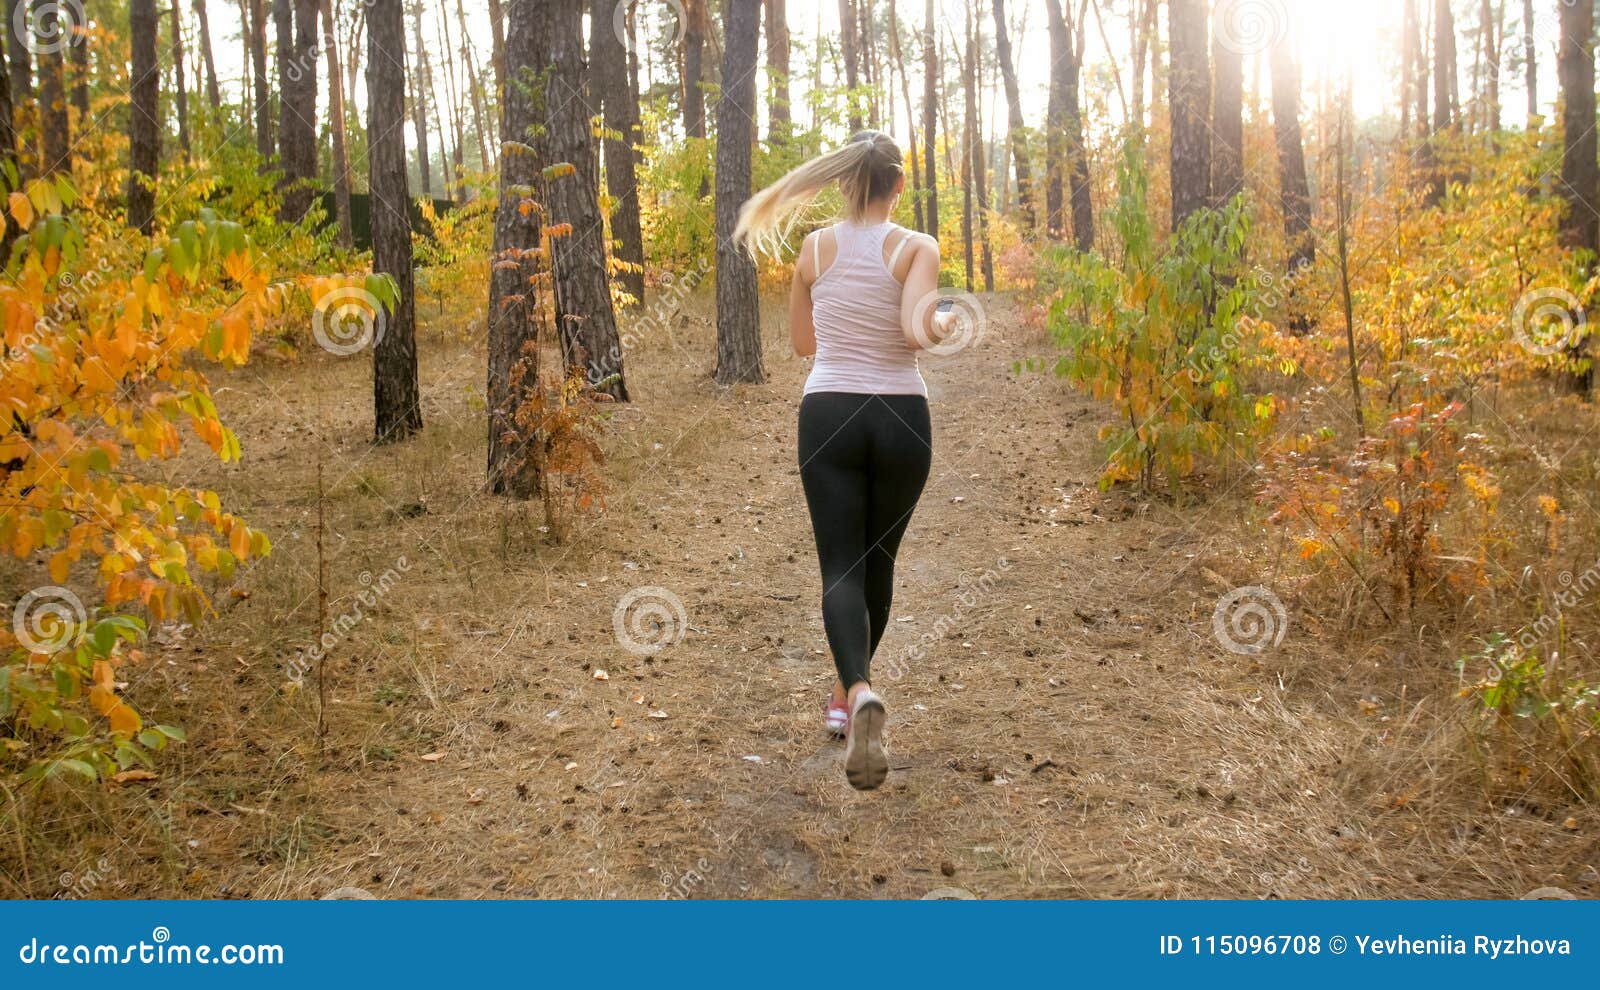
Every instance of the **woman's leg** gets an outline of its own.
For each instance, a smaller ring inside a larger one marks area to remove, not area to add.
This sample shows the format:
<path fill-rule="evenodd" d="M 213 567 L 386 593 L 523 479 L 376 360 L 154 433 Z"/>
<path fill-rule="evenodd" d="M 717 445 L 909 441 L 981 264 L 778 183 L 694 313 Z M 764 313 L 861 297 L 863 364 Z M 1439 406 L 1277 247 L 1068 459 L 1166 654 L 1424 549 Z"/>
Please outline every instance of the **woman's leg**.
<path fill-rule="evenodd" d="M 894 572 L 898 549 L 930 472 L 932 453 L 930 416 L 926 400 L 919 396 L 879 396 L 882 406 L 875 417 L 871 458 L 871 478 L 867 525 L 868 544 L 865 589 L 871 634 L 871 649 L 874 654 L 888 623 L 892 601 Z"/>
<path fill-rule="evenodd" d="M 862 410 L 863 401 L 870 397 L 835 393 L 814 393 L 802 399 L 799 421 L 799 456 L 801 477 L 812 521 L 823 586 L 822 608 L 825 630 L 841 683 L 848 689 L 867 680 L 871 645 L 871 633 L 865 588 L 867 515 L 869 502 L 867 483 L 867 431 L 872 418 Z"/>

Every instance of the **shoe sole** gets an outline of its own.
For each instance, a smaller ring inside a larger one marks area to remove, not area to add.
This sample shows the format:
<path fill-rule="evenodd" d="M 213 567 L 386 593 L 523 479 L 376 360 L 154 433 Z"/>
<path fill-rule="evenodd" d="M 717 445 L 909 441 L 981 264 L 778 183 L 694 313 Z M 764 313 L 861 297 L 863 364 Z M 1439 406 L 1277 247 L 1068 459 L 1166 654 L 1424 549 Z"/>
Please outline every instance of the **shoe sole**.
<path fill-rule="evenodd" d="M 875 789 L 883 783 L 888 773 L 888 759 L 882 743 L 882 732 L 886 718 L 886 710 L 880 701 L 866 701 L 854 715 L 851 722 L 845 758 L 845 767 L 847 779 L 851 786 L 859 790 Z"/>

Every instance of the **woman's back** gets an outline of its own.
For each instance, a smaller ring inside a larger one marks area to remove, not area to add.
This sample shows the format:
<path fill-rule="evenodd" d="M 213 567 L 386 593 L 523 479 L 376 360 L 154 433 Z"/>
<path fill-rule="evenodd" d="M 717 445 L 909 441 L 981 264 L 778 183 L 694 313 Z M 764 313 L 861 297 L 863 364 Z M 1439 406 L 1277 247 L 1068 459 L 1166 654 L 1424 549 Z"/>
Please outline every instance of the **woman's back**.
<path fill-rule="evenodd" d="M 820 273 L 810 287 L 817 350 L 815 364 L 805 386 L 805 393 L 831 392 L 926 395 L 926 388 L 918 370 L 916 353 L 906 345 L 901 318 L 903 285 L 892 275 L 893 258 L 885 260 L 885 240 L 899 227 L 889 222 L 865 225 L 846 221 L 830 227 L 837 248 L 832 262 L 823 269 L 820 264 L 821 233 L 812 238 L 813 265 Z M 892 251 L 896 257 L 911 239 L 910 232 L 904 232 Z"/>

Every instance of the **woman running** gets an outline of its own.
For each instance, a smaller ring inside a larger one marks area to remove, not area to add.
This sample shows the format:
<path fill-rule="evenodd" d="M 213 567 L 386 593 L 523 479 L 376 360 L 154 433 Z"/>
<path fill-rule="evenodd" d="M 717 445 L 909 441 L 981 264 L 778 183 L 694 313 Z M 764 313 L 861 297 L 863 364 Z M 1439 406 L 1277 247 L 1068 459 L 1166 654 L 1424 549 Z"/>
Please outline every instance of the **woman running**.
<path fill-rule="evenodd" d="M 812 521 L 823 586 L 822 617 L 839 678 L 824 709 L 827 729 L 846 738 L 845 770 L 849 784 L 859 789 L 877 788 L 887 776 L 888 762 L 882 736 L 886 715 L 884 703 L 870 686 L 870 662 L 889 620 L 896 553 L 929 473 L 932 452 L 929 408 L 916 354 L 937 343 L 947 326 L 943 313 L 936 320 L 939 247 L 934 238 L 902 228 L 888 220 L 905 183 L 901 151 L 886 134 L 865 130 L 838 149 L 805 163 L 754 196 L 743 207 L 735 237 L 753 249 L 780 250 L 798 213 L 836 181 L 846 204 L 847 219 L 809 234 L 802 243 L 792 282 L 789 309 L 791 340 L 798 356 L 815 356 L 799 411 L 798 454 L 802 482 Z"/>

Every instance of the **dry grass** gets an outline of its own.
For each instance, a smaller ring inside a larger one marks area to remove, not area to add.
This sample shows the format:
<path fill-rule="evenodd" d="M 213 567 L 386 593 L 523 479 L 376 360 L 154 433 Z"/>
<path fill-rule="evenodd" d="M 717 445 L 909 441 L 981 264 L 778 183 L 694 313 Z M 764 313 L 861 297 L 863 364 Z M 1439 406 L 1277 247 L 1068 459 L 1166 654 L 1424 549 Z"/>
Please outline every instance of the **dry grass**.
<path fill-rule="evenodd" d="M 1210 630 L 1222 585 L 1274 584 L 1281 564 L 1251 528 L 1247 484 L 1190 507 L 1095 490 L 1100 410 L 1051 378 L 1010 373 L 1011 361 L 1042 349 L 997 299 L 984 347 L 931 365 L 937 450 L 933 476 L 905 545 L 895 621 L 877 659 L 891 712 L 895 772 L 884 791 L 858 795 L 844 784 L 839 746 L 822 738 L 817 710 L 832 675 L 814 602 L 820 591 L 792 449 L 802 364 L 770 344 L 771 384 L 718 393 L 708 381 L 714 329 L 697 308 L 629 354 L 635 405 L 617 410 L 607 440 L 615 486 L 606 512 L 559 546 L 539 531 L 539 513 L 483 495 L 482 348 L 427 336 L 422 347 L 425 434 L 402 447 L 371 448 L 368 371 L 357 361 L 263 362 L 224 380 L 218 404 L 244 440 L 246 462 L 228 471 L 197 460 L 173 466 L 174 475 L 209 484 L 275 539 L 275 554 L 217 597 L 220 616 L 200 631 L 166 630 L 129 692 L 145 711 L 191 730 L 150 786 L 45 794 L 0 843 L 0 868 L 32 897 L 60 896 L 92 872 L 94 896 L 313 897 L 350 885 L 387 897 L 917 897 L 950 886 L 984 897 L 1511 897 L 1544 885 L 1595 895 L 1598 816 L 1549 798 L 1534 780 L 1519 801 L 1489 786 L 1468 742 L 1472 722 L 1455 696 L 1454 644 L 1403 632 L 1347 634 L 1339 620 L 1292 599 L 1284 644 L 1252 659 L 1223 651 Z M 316 632 L 315 471 L 320 458 L 327 478 L 325 542 L 335 616 L 353 607 L 362 582 L 406 561 L 409 568 L 331 653 L 327 751 L 318 749 L 315 692 L 287 686 L 288 664 Z M 654 658 L 628 654 L 613 636 L 612 608 L 627 589 L 666 586 L 687 610 L 686 638 Z"/>

